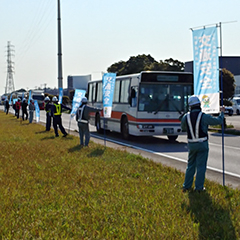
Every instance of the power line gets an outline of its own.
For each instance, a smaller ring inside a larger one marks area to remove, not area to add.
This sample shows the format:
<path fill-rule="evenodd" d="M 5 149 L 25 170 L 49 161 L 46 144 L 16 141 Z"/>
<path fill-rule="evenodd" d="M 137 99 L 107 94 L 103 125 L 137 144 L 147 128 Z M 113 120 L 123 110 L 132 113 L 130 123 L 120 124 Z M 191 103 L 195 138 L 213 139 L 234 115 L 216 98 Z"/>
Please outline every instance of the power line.
<path fill-rule="evenodd" d="M 19 60 L 22 60 L 31 47 L 37 42 L 39 38 L 49 25 L 50 21 L 54 18 L 53 9 L 54 11 L 55 7 L 52 0 L 44 0 L 46 1 L 41 1 L 41 3 L 37 6 L 36 7 L 37 11 L 33 20 L 31 26 L 28 31 L 24 40 L 20 46 L 19 45 L 20 52 L 17 56 L 16 62 L 22 62 Z"/>

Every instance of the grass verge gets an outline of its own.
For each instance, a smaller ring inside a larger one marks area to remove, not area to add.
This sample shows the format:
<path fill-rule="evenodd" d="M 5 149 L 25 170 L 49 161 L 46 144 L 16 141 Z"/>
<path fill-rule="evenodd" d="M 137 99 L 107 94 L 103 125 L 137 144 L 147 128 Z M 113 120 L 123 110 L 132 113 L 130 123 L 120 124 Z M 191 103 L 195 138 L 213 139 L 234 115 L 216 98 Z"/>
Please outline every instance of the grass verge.
<path fill-rule="evenodd" d="M 162 166 L 139 156 L 122 151 L 112 149 L 90 142 L 90 148 L 79 148 L 79 139 L 73 136 L 54 138 L 54 131 L 44 132 L 44 127 L 38 124 L 28 124 L 0 111 L 0 233 L 1 239 L 159 239 L 240 239 L 240 191 L 231 189 L 206 180 L 207 192 L 201 194 L 192 192 L 182 194 L 181 190 L 184 174 L 171 168 Z"/>

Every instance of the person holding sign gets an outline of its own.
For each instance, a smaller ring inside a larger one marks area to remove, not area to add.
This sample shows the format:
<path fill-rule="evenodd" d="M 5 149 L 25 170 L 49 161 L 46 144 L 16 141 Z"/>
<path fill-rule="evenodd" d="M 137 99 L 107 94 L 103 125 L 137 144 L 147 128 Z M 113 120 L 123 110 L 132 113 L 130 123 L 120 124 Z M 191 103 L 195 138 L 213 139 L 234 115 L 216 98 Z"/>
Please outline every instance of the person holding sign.
<path fill-rule="evenodd" d="M 29 123 L 32 123 L 33 119 L 33 114 L 35 110 L 35 106 L 33 100 L 34 99 L 30 99 L 29 108 Z"/>
<path fill-rule="evenodd" d="M 17 120 L 19 117 L 19 115 L 21 107 L 21 101 L 20 103 L 21 99 L 19 97 L 18 99 L 15 106 L 16 108 L 16 114 Z"/>
<path fill-rule="evenodd" d="M 81 146 L 88 146 L 90 140 L 90 136 L 89 127 L 88 121 L 90 117 L 90 112 L 95 112 L 102 111 L 102 108 L 95 108 L 88 106 L 87 105 L 87 98 L 85 97 L 83 97 L 81 101 L 81 103 L 76 113 L 76 120 L 78 123 L 79 132 L 80 140 L 80 144 Z M 85 139 L 85 145 L 84 144 L 84 137 Z"/>
<path fill-rule="evenodd" d="M 183 186 L 183 192 L 191 190 L 192 185 L 194 176 L 196 171 L 195 189 L 194 190 L 198 192 L 201 192 L 205 190 L 204 186 L 205 176 L 206 169 L 209 149 L 208 142 L 208 125 L 218 125 L 223 123 L 225 107 L 221 107 L 221 111 L 219 117 L 213 117 L 209 114 L 203 113 L 201 109 L 201 102 L 197 96 L 194 95 L 189 98 L 188 103 L 190 108 L 190 112 L 186 113 L 181 120 L 181 126 L 183 131 L 187 131 L 188 143 L 188 162 L 186 171 L 185 176 L 185 180 Z"/>
<path fill-rule="evenodd" d="M 57 98 L 55 95 L 52 99 L 53 102 L 51 110 L 51 114 L 53 118 L 53 125 L 56 137 L 59 137 L 58 130 L 58 125 L 63 135 L 63 137 L 66 137 L 68 135 L 64 128 L 62 124 L 62 120 L 61 116 L 62 112 L 62 108 L 64 108 L 68 110 L 72 110 L 70 108 L 64 105 L 59 103 Z"/>

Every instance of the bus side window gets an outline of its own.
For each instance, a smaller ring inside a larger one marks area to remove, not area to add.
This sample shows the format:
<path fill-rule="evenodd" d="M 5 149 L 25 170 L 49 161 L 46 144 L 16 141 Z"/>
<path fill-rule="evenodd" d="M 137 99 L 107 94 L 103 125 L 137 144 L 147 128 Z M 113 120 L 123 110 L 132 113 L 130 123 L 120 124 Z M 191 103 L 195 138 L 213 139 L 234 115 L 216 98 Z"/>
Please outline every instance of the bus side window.
<path fill-rule="evenodd" d="M 92 87 L 93 85 L 92 90 L 92 102 L 95 103 L 96 101 L 96 83 L 93 83 Z"/>
<path fill-rule="evenodd" d="M 130 80 L 128 79 L 123 79 L 125 80 L 121 80 L 120 93 L 121 91 L 120 98 L 120 103 L 129 103 L 129 90 Z"/>

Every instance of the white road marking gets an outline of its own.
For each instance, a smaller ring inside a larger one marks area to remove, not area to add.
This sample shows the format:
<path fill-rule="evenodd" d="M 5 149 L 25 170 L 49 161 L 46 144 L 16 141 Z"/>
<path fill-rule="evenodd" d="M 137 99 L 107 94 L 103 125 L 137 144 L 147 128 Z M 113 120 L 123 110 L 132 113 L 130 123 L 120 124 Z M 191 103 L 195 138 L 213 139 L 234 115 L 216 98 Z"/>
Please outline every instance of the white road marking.
<path fill-rule="evenodd" d="M 228 148 L 238 150 L 240 150 L 240 148 L 238 147 L 229 146 L 225 144 L 224 143 L 224 148 Z M 209 145 L 219 146 L 222 147 L 222 144 L 209 143 Z"/>
<path fill-rule="evenodd" d="M 187 163 L 187 160 L 176 157 L 169 155 L 157 152 L 140 147 L 139 147 L 132 145 L 124 143 L 119 141 L 108 139 L 105 140 L 121 145 L 122 145 L 127 147 L 136 149 L 151 153 L 157 155 L 171 159 L 182 162 Z M 231 172 L 225 171 L 224 170 L 224 174 L 235 177 L 240 178 L 240 175 L 238 174 L 233 173 Z M 207 169 L 220 173 L 223 173 L 223 171 L 220 169 L 219 169 L 212 167 L 207 166 Z M 98 138 L 104 140 L 104 138 L 99 136 L 95 136 L 95 135 L 92 137 Z"/>

